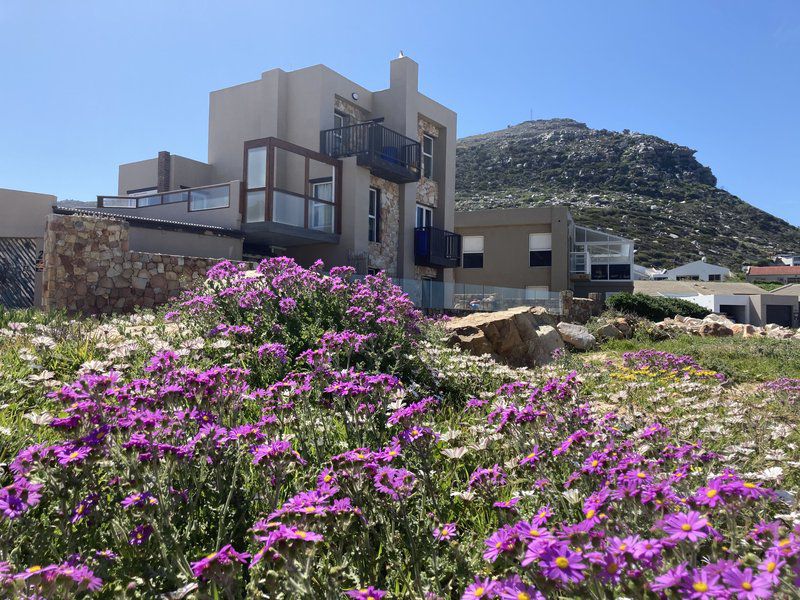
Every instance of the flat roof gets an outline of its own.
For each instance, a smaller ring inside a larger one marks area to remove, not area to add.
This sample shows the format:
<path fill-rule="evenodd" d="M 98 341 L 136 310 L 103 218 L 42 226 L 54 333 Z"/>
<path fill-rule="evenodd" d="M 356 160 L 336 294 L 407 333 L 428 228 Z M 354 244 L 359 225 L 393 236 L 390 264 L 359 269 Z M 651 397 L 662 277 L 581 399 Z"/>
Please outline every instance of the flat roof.
<path fill-rule="evenodd" d="M 793 266 L 783 265 L 781 266 L 765 266 L 761 267 L 757 266 L 752 266 L 748 268 L 748 275 L 800 275 L 800 266 Z"/>
<path fill-rule="evenodd" d="M 83 208 L 70 208 L 56 205 L 53 209 L 53 214 L 72 215 L 99 216 L 128 222 L 134 226 L 147 228 L 203 234 L 208 233 L 225 237 L 244 238 L 244 232 L 219 226 L 168 220 L 106 212 L 99 209 Z"/>
<path fill-rule="evenodd" d="M 789 284 L 780 288 L 773 289 L 770 293 L 777 295 L 781 295 L 800 296 L 800 284 Z"/>
<path fill-rule="evenodd" d="M 762 288 L 753 284 L 741 282 L 706 282 L 702 281 L 640 280 L 634 280 L 634 291 L 650 295 L 673 294 L 696 295 L 760 295 L 770 293 Z"/>

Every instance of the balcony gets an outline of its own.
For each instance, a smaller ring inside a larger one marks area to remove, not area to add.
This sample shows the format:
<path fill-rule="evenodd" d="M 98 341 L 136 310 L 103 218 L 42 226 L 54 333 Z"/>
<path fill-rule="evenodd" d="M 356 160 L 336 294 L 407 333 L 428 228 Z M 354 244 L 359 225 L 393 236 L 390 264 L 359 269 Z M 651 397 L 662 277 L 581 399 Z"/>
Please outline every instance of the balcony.
<path fill-rule="evenodd" d="M 461 235 L 445 230 L 433 227 L 421 227 L 415 229 L 415 265 L 445 268 L 454 268 L 460 266 L 462 245 Z"/>
<path fill-rule="evenodd" d="M 367 167 L 373 175 L 397 183 L 402 184 L 418 181 L 420 177 L 421 148 L 419 142 L 390 129 L 377 122 L 368 122 L 322 131 L 320 135 L 320 153 L 336 158 L 357 156 L 357 165 Z"/>

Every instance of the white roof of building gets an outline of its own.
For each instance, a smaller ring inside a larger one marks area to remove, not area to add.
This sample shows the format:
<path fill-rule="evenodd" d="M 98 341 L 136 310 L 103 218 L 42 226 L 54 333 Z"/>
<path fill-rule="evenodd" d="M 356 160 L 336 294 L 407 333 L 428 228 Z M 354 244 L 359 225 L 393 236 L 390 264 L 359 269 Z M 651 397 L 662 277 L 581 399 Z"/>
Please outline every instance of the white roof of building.
<path fill-rule="evenodd" d="M 642 293 L 655 296 L 668 294 L 673 295 L 754 295 L 768 294 L 768 292 L 760 287 L 749 283 L 739 282 L 715 282 L 693 281 L 647 280 L 635 280 L 634 285 L 634 292 Z"/>

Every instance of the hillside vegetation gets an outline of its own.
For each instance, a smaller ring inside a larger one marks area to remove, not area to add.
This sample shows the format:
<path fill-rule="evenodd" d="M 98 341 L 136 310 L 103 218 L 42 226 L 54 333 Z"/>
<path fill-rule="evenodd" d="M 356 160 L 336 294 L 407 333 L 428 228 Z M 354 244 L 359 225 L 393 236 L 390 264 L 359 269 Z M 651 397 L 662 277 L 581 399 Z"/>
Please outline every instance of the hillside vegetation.
<path fill-rule="evenodd" d="M 526 121 L 506 129 L 461 139 L 457 148 L 457 208 L 461 210 L 558 204 L 569 204 L 576 221 L 590 227 L 603 229 L 636 240 L 637 263 L 649 266 L 670 267 L 704 257 L 738 272 L 742 264 L 754 264 L 780 251 L 789 251 L 800 247 L 800 229 L 753 206 L 716 186 L 717 182 L 710 169 L 696 160 L 692 149 L 646 134 L 592 129 L 572 119 Z"/>

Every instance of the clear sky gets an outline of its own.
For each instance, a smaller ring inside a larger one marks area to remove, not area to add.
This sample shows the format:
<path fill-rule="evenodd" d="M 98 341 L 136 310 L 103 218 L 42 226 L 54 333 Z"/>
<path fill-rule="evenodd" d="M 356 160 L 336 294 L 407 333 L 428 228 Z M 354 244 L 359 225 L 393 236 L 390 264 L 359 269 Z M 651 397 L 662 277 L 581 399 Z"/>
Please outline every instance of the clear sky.
<path fill-rule="evenodd" d="M 0 186 L 57 194 L 60 199 L 92 199 L 98 194 L 116 193 L 117 165 L 154 156 L 160 149 L 202 160 L 206 159 L 208 92 L 259 78 L 261 72 L 277 66 L 288 70 L 322 62 L 371 90 L 388 86 L 388 63 L 400 50 L 420 63 L 421 91 L 459 112 L 459 136 L 497 129 L 531 118 L 572 117 L 596 128 L 643 131 L 698 149 L 698 159 L 711 167 L 725 190 L 800 226 L 800 0 L 635 0 L 471 1 L 337 1 L 23 0 L 0 0 Z"/>

